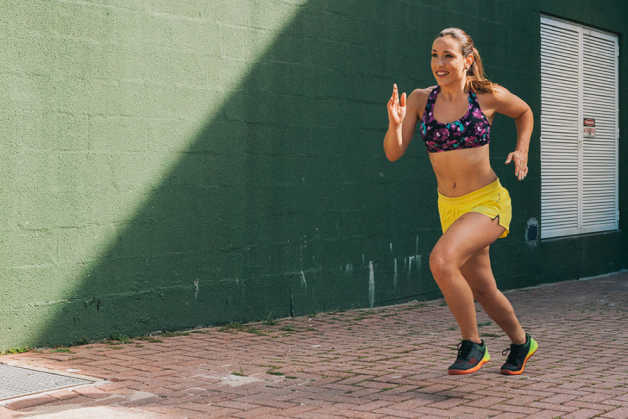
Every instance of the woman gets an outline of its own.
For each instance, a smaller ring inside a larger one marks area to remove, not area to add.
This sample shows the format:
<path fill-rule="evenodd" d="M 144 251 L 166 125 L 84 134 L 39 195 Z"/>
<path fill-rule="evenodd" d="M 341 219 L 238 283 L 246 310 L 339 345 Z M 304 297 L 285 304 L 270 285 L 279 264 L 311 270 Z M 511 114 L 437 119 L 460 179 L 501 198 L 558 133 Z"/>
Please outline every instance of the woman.
<path fill-rule="evenodd" d="M 510 354 L 501 369 L 502 374 L 517 375 L 522 373 L 528 359 L 534 354 L 538 345 L 522 328 L 509 301 L 497 288 L 490 264 L 489 247 L 495 240 L 508 235 L 511 216 L 511 204 L 508 191 L 502 187 L 489 162 L 489 145 L 491 124 L 496 113 L 503 114 L 515 120 L 517 131 L 516 149 L 507 156 L 506 163 L 514 162 L 515 175 L 520 182 L 526 177 L 528 148 L 533 127 L 533 116 L 530 107 L 522 100 L 504 88 L 487 80 L 484 75 L 480 56 L 470 36 L 459 28 L 447 28 L 440 32 L 432 44 L 431 70 L 438 84 L 434 87 L 414 90 L 408 97 L 403 93 L 400 100 L 396 83 L 388 105 L 389 127 L 384 139 L 384 149 L 388 160 L 395 161 L 402 157 L 414 135 L 418 122 L 438 184 L 438 205 L 443 233 L 430 254 L 430 269 L 460 329 L 462 337 L 456 361 L 448 368 L 448 374 L 468 374 L 476 371 L 490 359 L 486 346 L 480 338 L 477 325 L 474 298 L 480 303 L 486 312 L 505 332 L 511 339 Z"/>

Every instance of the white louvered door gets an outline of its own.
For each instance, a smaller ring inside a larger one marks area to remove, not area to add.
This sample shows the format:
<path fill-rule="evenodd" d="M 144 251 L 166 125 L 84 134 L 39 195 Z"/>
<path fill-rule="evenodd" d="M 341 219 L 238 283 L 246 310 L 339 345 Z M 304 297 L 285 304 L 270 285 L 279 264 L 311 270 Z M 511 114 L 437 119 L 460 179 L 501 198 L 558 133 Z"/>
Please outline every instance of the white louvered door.
<path fill-rule="evenodd" d="M 618 229 L 618 178 L 617 157 L 618 153 L 617 38 L 611 35 L 553 18 L 541 17 L 541 238 L 547 238 Z M 593 137 L 584 136 L 583 118 L 595 121 L 595 133 Z"/>
<path fill-rule="evenodd" d="M 579 131 L 579 93 L 580 89 L 579 76 L 579 52 L 578 32 L 572 29 L 545 25 L 542 20 L 541 31 L 541 158 L 542 183 L 541 188 L 541 228 L 542 238 L 578 233 L 579 207 Z"/>
<path fill-rule="evenodd" d="M 584 137 L 582 142 L 583 148 L 582 232 L 592 232 L 618 229 L 618 133 L 617 44 L 616 38 L 597 32 L 584 30 L 583 36 L 583 118 L 593 118 L 596 122 L 596 132 L 593 138 Z"/>

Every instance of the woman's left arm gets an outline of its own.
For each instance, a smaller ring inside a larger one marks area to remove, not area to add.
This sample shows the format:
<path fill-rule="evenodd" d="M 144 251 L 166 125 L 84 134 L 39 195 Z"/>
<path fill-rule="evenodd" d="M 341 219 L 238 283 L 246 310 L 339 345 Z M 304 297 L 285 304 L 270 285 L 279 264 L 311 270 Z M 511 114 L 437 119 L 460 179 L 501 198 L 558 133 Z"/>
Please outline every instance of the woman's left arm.
<path fill-rule="evenodd" d="M 515 171 L 515 175 L 520 181 L 524 179 L 528 172 L 528 155 L 530 140 L 534 124 L 534 120 L 532 111 L 528 104 L 520 98 L 501 86 L 496 86 L 492 96 L 494 103 L 494 108 L 497 113 L 503 114 L 515 120 L 517 132 L 517 143 L 514 151 L 508 154 L 505 164 L 508 164 L 514 160 Z"/>

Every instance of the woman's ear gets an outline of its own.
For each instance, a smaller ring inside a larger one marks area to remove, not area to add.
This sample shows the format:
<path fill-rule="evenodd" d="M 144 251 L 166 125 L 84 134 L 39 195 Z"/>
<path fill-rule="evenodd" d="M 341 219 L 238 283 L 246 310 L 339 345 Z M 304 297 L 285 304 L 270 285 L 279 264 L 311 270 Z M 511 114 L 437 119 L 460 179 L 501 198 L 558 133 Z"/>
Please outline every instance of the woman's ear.
<path fill-rule="evenodd" d="M 468 70 L 472 66 L 474 61 L 473 56 L 474 55 L 470 54 L 465 58 L 466 69 Z"/>

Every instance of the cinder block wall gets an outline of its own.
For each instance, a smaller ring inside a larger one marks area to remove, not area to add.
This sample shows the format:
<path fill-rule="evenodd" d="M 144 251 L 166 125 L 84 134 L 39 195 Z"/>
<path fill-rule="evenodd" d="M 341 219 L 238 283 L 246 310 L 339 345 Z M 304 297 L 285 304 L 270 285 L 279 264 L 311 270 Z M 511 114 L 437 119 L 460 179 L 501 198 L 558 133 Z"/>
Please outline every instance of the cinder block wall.
<path fill-rule="evenodd" d="M 434 178 L 419 138 L 400 162 L 388 163 L 380 146 L 387 123 L 385 105 L 395 81 L 406 91 L 434 84 L 429 68 L 429 48 L 435 34 L 445 26 L 461 26 L 474 37 L 490 76 L 529 102 L 539 118 L 539 10 L 621 33 L 621 42 L 626 31 L 624 2 L 556 1 L 541 10 L 540 2 L 490 1 L 225 0 L 175 2 L 119 0 L 2 0 L 0 18 L 0 131 L 0 350 L 29 345 L 64 344 L 120 334 L 134 335 L 155 331 L 387 304 L 440 296 L 427 267 L 429 252 L 440 235 Z M 495 121 L 491 151 L 494 167 L 511 193 L 515 207 L 511 235 L 493 246 L 494 270 L 503 289 L 614 271 L 627 266 L 625 232 L 545 242 L 526 241 L 527 220 L 540 217 L 539 130 L 534 132 L 528 180 L 519 184 L 502 161 L 515 144 L 514 123 L 503 118 Z M 622 128 L 626 127 L 626 88 L 625 75 L 620 76 Z M 627 181 L 627 148 L 620 148 L 621 186 Z M 626 192 L 620 192 L 622 214 L 628 207 Z"/>

